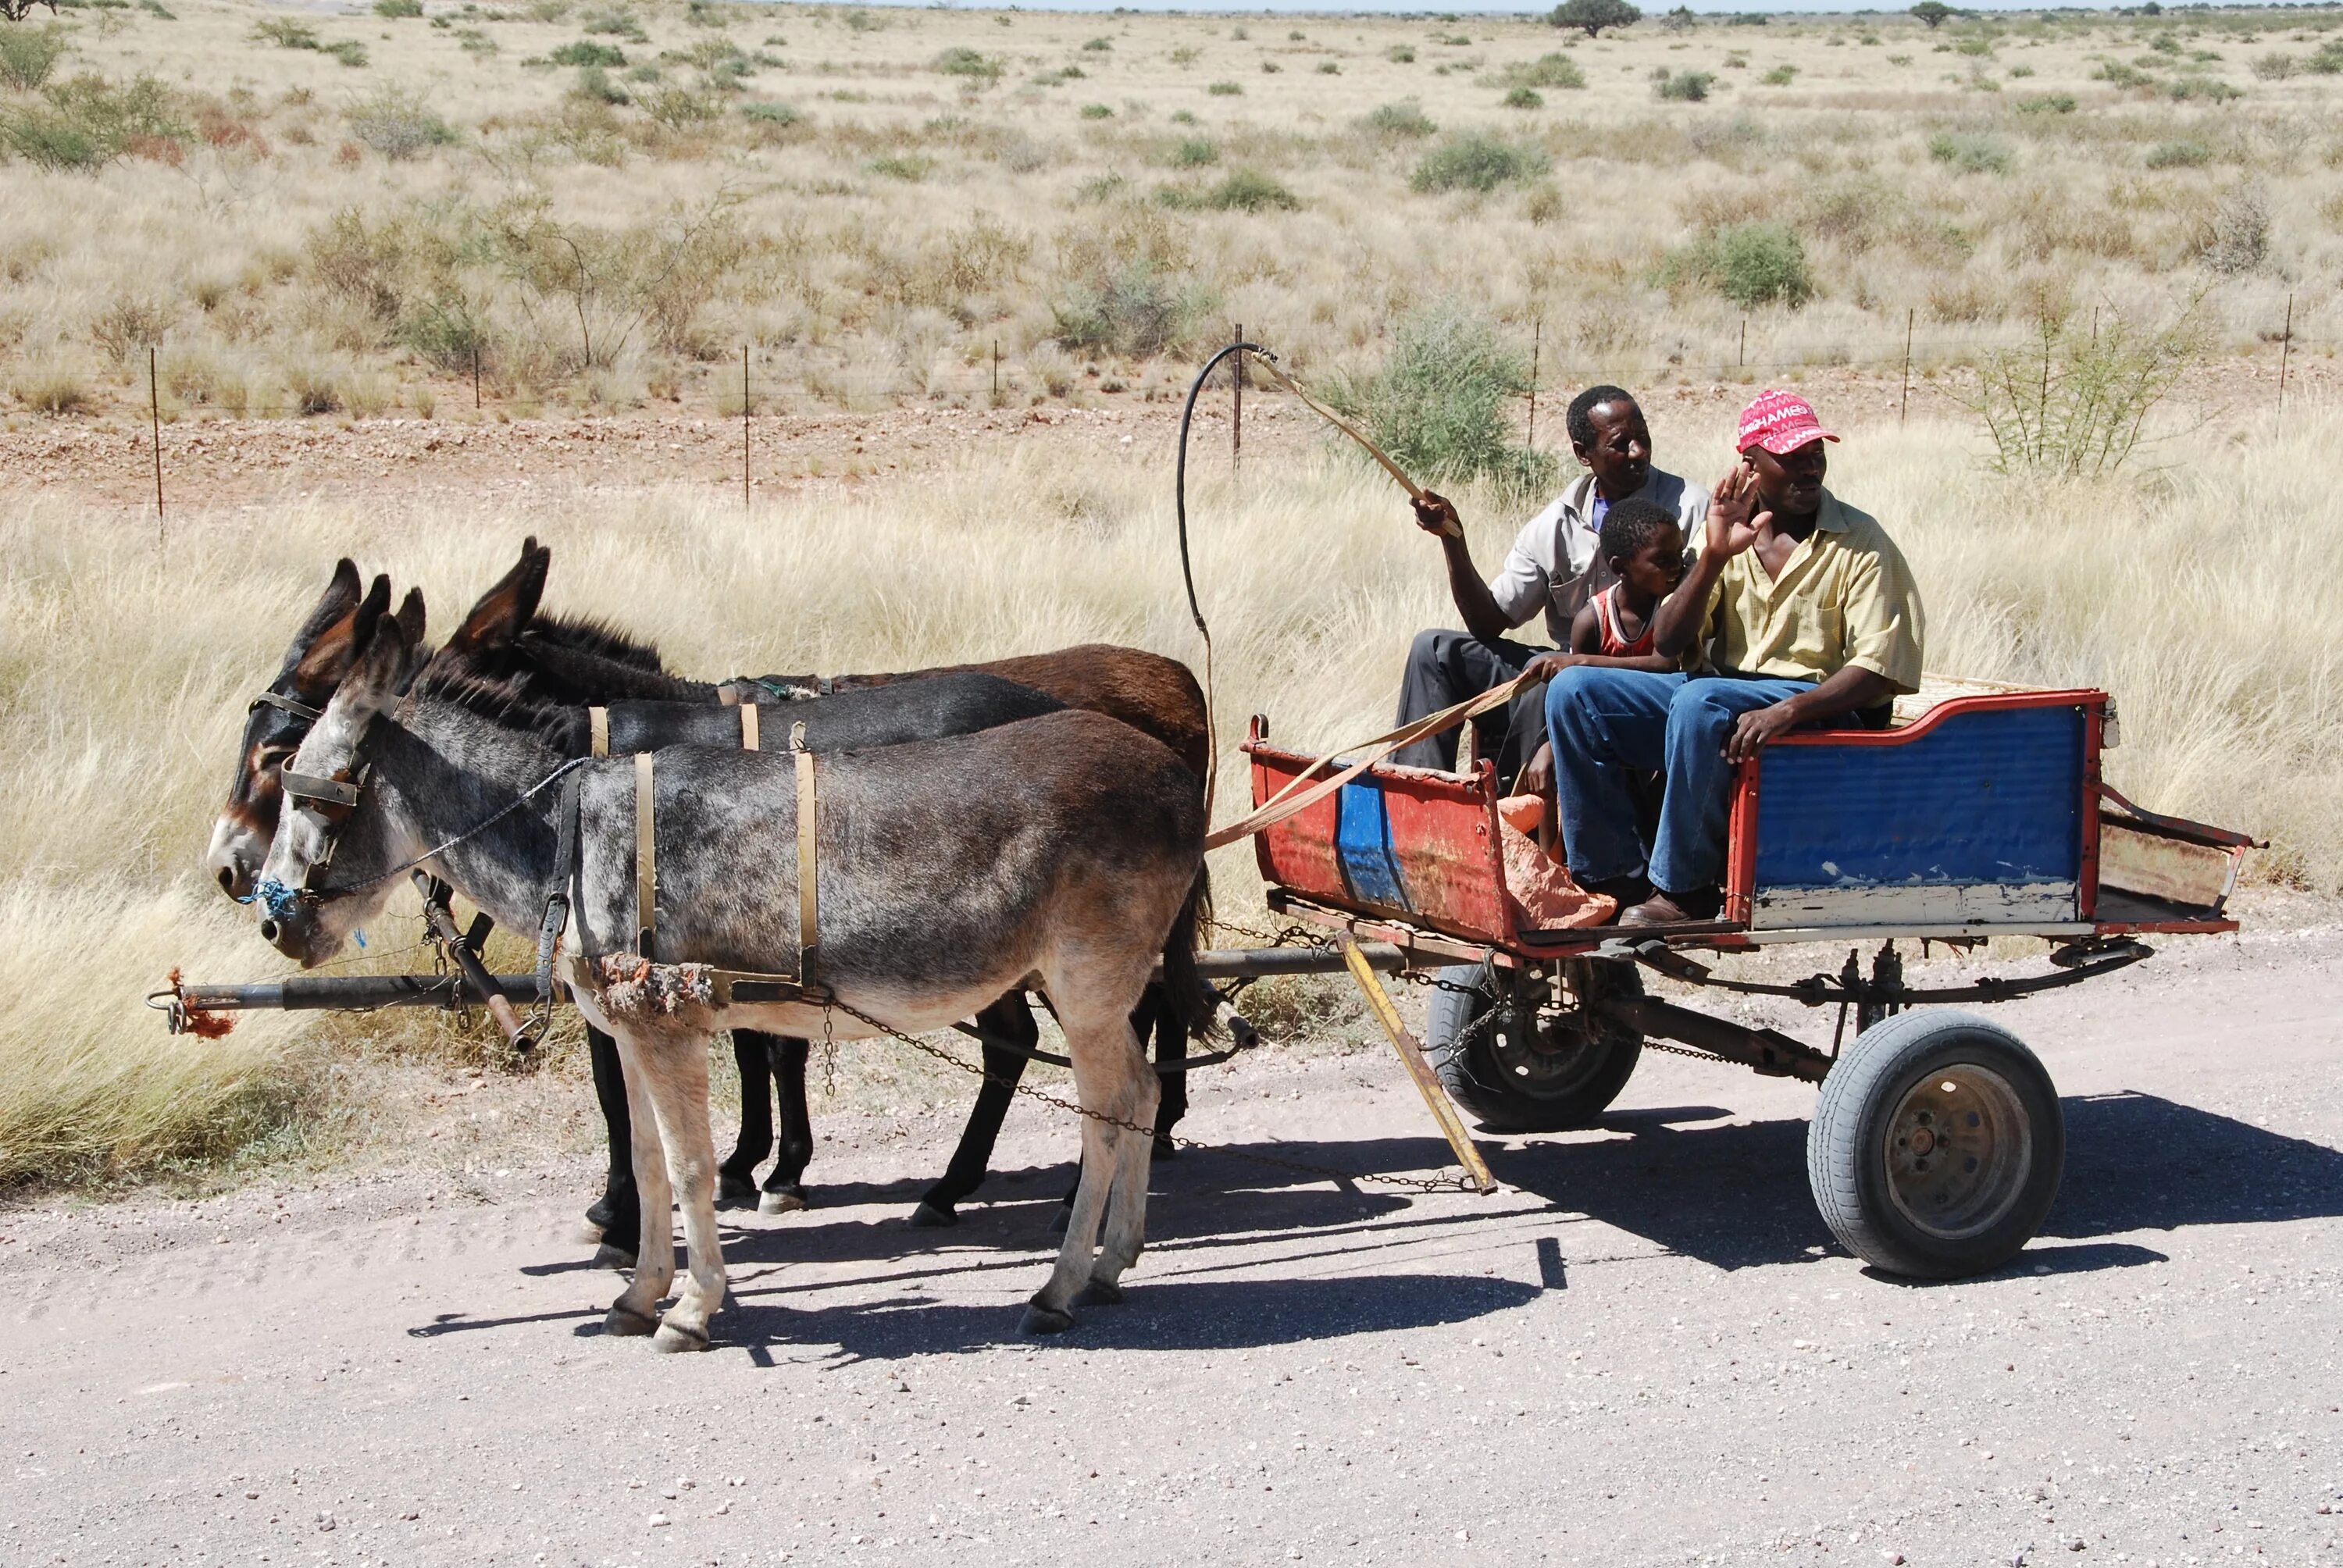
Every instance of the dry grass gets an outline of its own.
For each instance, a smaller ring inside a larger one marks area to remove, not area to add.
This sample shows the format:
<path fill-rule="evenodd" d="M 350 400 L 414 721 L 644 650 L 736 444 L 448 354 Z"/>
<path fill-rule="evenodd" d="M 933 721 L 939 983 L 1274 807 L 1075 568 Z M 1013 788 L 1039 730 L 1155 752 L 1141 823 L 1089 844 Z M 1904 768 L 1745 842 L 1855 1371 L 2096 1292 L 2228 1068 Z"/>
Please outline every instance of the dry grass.
<path fill-rule="evenodd" d="M 176 516 L 163 555 L 147 522 L 96 520 L 35 495 L 0 503 L 0 786 L 12 803 L 0 844 L 0 1176 L 138 1173 L 297 1141 L 347 1099 L 334 1068 L 386 1050 L 462 1057 L 483 1044 L 414 1014 L 327 1023 L 249 1016 L 226 1041 L 168 1040 L 137 999 L 175 964 L 210 980 L 281 970 L 239 912 L 205 887 L 198 862 L 245 706 L 337 554 L 425 588 L 440 631 L 533 531 L 554 543 L 553 605 L 602 614 L 657 638 L 678 668 L 707 672 L 895 668 L 1106 638 L 1192 657 L 1161 464 L 1149 454 L 1071 464 L 1044 443 L 763 506 L 752 527 L 712 492 L 555 492 L 459 516 L 440 504 L 294 505 Z M 1965 429 L 1936 423 L 1854 428 L 1835 456 L 1836 488 L 1882 518 L 1909 552 L 1927 597 L 1932 666 L 1969 675 L 2107 687 L 2125 719 L 2110 776 L 2143 804 L 2252 829 L 2278 841 L 2257 874 L 2324 893 L 2343 888 L 2343 739 L 2333 627 L 2343 618 L 2343 540 L 2316 525 L 2338 478 L 2343 414 L 2316 408 L 2293 422 L 2286 440 L 2215 445 L 2169 470 L 2045 489 L 1990 477 Z M 1331 746 L 1383 728 L 1409 633 L 1452 618 L 1433 555 L 1387 482 L 1332 453 L 1247 473 L 1241 493 L 1206 471 L 1192 497 L 1199 578 L 1216 632 L 1223 741 L 1264 710 L 1282 740 Z M 1662 457 L 1705 480 L 1727 455 L 1723 414 L 1661 420 Z M 1520 518 L 1485 495 L 1467 498 L 1478 559 L 1493 568 Z M 1242 912 L 1258 895 L 1247 848 L 1219 861 L 1223 907 Z M 377 933 L 372 961 L 404 967 L 409 921 Z M 1224 754 L 1222 800 L 1242 799 L 1242 777 Z"/>
<path fill-rule="evenodd" d="M 49 91 L 93 72 L 119 87 L 152 73 L 166 104 L 75 97 L 102 160 L 93 171 L 55 167 L 56 106 L 37 91 L 0 89 L 0 128 L 31 126 L 1 169 L 0 379 L 29 408 L 51 382 L 15 368 L 72 363 L 95 398 L 129 396 L 137 341 L 229 367 L 233 395 L 254 411 L 297 413 L 317 387 L 357 386 L 367 405 L 409 410 L 447 397 L 480 347 L 493 395 L 621 410 L 667 397 L 714 406 L 739 344 L 754 342 L 765 393 L 853 407 L 987 397 L 996 338 L 1017 399 L 1163 397 L 1186 348 L 1241 319 L 1306 368 L 1330 374 L 1376 359 L 1393 317 L 1461 286 L 1520 337 L 1543 321 L 1548 381 L 1706 377 L 1746 357 L 1753 367 L 1894 361 L 1911 310 L 1925 367 L 2019 332 L 2045 288 L 2157 321 L 2205 289 L 2219 349 L 2266 357 L 2289 288 L 2299 337 L 2327 353 L 2343 243 L 2331 206 L 2343 75 L 2310 68 L 2336 20 L 2322 12 L 1959 20 L 1933 34 L 1904 16 L 1638 28 L 1590 43 L 1527 18 L 1226 18 L 644 3 L 461 12 L 432 0 L 425 18 L 312 17 L 320 42 L 363 42 L 366 65 L 256 37 L 249 5 L 188 0 L 173 21 L 142 9 L 79 12 Z M 1815 297 L 1770 297 L 1694 262 L 1755 224 L 1785 228 L 1802 246 Z M 1416 178 L 1425 159 L 1463 144 L 1491 178 Z M 1655 70 L 1715 77 L 1704 102 L 1663 101 L 1652 88 Z M 2238 245 L 2238 191 L 2260 214 L 2253 245 Z M 1505 107 L 1508 86 L 1538 85 L 1543 108 Z M 2244 95 L 2174 97 L 2188 83 L 2221 83 Z"/>

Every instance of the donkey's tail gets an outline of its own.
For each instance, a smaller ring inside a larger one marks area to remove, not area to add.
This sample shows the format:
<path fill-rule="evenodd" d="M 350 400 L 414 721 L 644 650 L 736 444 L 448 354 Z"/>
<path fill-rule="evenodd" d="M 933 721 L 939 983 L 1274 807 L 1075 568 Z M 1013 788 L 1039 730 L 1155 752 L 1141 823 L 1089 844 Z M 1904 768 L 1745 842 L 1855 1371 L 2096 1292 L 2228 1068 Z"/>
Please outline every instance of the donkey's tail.
<path fill-rule="evenodd" d="M 1206 1038 L 1212 1026 L 1218 1000 L 1200 977 L 1195 961 L 1202 930 L 1212 918 L 1212 898 L 1208 869 L 1200 864 L 1193 882 L 1171 928 L 1162 956 L 1163 995 L 1166 1007 L 1183 1030 L 1193 1039 Z"/>

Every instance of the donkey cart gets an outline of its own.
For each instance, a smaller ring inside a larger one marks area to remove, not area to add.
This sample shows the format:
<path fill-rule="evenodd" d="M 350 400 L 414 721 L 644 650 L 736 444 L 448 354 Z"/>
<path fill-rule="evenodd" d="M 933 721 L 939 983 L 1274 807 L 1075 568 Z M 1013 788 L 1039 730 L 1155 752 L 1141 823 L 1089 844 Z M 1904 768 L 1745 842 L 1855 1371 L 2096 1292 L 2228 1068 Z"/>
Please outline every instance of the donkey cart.
<path fill-rule="evenodd" d="M 1815 1202 L 1837 1240 L 1863 1260 L 1896 1274 L 1951 1278 L 1996 1269 L 2032 1238 L 2055 1200 L 2065 1154 L 2061 1107 L 2046 1070 L 2016 1036 L 1974 1012 L 1926 1004 L 1995 1002 L 2079 982 L 2151 957 L 2144 935 L 2235 931 L 2223 909 L 2250 838 L 2140 810 L 2101 780 L 2100 754 L 2117 730 L 2107 694 L 1933 682 L 1882 731 L 1808 731 L 1778 740 L 1735 779 L 1722 918 L 1693 926 L 1542 930 L 1529 925 L 1505 879 L 1494 769 L 1484 760 L 1467 775 L 1377 764 L 1257 834 L 1256 853 L 1272 911 L 1332 931 L 1346 952 L 1370 942 L 1436 981 L 1424 1044 L 1443 1091 L 1495 1131 L 1551 1131 L 1590 1124 L 1623 1091 L 1647 1041 L 1822 1086 L 1806 1145 Z M 1972 947 L 1996 937 L 2038 938 L 2048 945 L 2048 972 L 1932 990 L 1904 982 L 1898 940 Z M 1644 970 L 1684 985 L 1838 1008 L 1830 1050 L 1644 994 Z M 1846 944 L 1845 967 L 1786 984 L 1722 977 L 1693 953 L 1740 953 L 1792 943 Z M 1256 808 L 1330 778 L 1335 766 L 1273 747 L 1259 717 L 1246 743 Z M 1855 948 L 1877 944 L 1866 974 Z"/>

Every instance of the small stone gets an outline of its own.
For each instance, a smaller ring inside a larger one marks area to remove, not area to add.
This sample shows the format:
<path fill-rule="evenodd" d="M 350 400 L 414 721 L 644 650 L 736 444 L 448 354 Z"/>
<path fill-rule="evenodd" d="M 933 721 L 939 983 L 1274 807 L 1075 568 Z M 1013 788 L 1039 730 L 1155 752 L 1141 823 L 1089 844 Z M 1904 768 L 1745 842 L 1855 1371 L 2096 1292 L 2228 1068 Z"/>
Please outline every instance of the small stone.
<path fill-rule="evenodd" d="M 668 1526 L 670 1523 L 669 1517 L 661 1513 L 654 1513 L 647 1518 L 647 1528 L 659 1528 Z"/>

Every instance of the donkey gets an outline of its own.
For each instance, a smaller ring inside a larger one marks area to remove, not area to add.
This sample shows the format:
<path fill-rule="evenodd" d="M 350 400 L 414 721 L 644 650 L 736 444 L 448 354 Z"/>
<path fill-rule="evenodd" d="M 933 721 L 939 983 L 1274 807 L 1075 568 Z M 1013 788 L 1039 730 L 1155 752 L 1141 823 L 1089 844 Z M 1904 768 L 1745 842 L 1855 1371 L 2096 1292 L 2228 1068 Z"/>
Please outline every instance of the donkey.
<path fill-rule="evenodd" d="M 538 613 L 550 552 L 531 538 L 515 568 L 480 599 L 435 662 L 438 668 L 494 679 L 524 681 L 531 695 L 563 704 L 605 704 L 628 699 L 719 705 L 786 693 L 838 694 L 974 671 L 1002 677 L 1077 708 L 1105 713 L 1161 741 L 1201 778 L 1209 765 L 1209 733 L 1202 691 L 1184 664 L 1141 650 L 1102 644 L 904 673 L 831 678 L 774 676 L 717 684 L 666 673 L 656 649 L 601 626 Z M 735 1030 L 733 1047 L 743 1090 L 739 1136 L 719 1171 L 719 1202 L 746 1201 L 756 1192 L 754 1171 L 770 1152 L 777 1157 L 757 1204 L 766 1213 L 800 1209 L 808 1201 L 801 1180 L 814 1146 L 806 1102 L 807 1043 Z M 1029 1008 L 1013 995 L 978 1016 L 985 1075 L 966 1126 L 943 1175 L 923 1193 L 910 1221 L 916 1227 L 956 1225 L 957 1206 L 981 1185 L 1013 1094 L 1040 1034 Z M 597 1086 L 612 1134 L 610 1186 L 588 1214 L 589 1224 L 623 1230 L 626 1105 L 613 1046 L 589 1028 Z M 1159 1065 L 1172 1066 L 1184 1057 L 1186 1031 L 1152 992 L 1134 1026 L 1152 1036 Z M 1169 1156 L 1170 1132 L 1188 1107 L 1184 1073 L 1165 1073 L 1156 1121 L 1158 1155 Z M 769 1095 L 779 1101 L 778 1140 Z"/>
<path fill-rule="evenodd" d="M 382 616 L 293 761 L 304 792 L 288 802 L 257 886 L 264 938 L 308 968 L 333 958 L 411 865 L 426 867 L 507 925 L 527 927 L 558 885 L 576 899 L 559 968 L 583 1011 L 618 1041 L 630 1101 L 634 1167 L 647 1225 L 636 1275 L 605 1318 L 606 1332 L 651 1335 L 659 1350 L 703 1349 L 727 1287 L 716 1221 L 705 1050 L 714 1030 L 735 1025 L 852 1038 L 936 1029 L 1029 983 L 1048 995 L 1065 1031 L 1084 1118 L 1081 1179 L 1056 1267 L 1024 1314 L 1029 1332 L 1071 1328 L 1073 1305 L 1120 1301 L 1119 1278 L 1141 1254 L 1156 1085 L 1129 1020 L 1160 957 L 1170 999 L 1196 1030 L 1207 1019 L 1194 967 L 1204 829 L 1202 780 L 1167 749 L 1097 713 L 1061 711 L 962 737 L 831 755 L 814 764 L 819 929 L 802 923 L 797 761 L 774 752 L 679 747 L 656 754 L 656 776 L 628 759 L 568 759 L 502 698 L 471 705 L 467 688 L 423 680 L 399 696 L 422 662 L 404 624 Z M 817 954 L 820 995 L 727 1003 L 703 966 L 771 975 Z M 559 867 L 557 779 L 577 771 L 576 869 Z M 681 1199 L 689 1276 L 663 1320 L 653 1313 L 674 1277 L 670 1198 Z M 649 863 L 666 897 L 644 904 Z"/>

